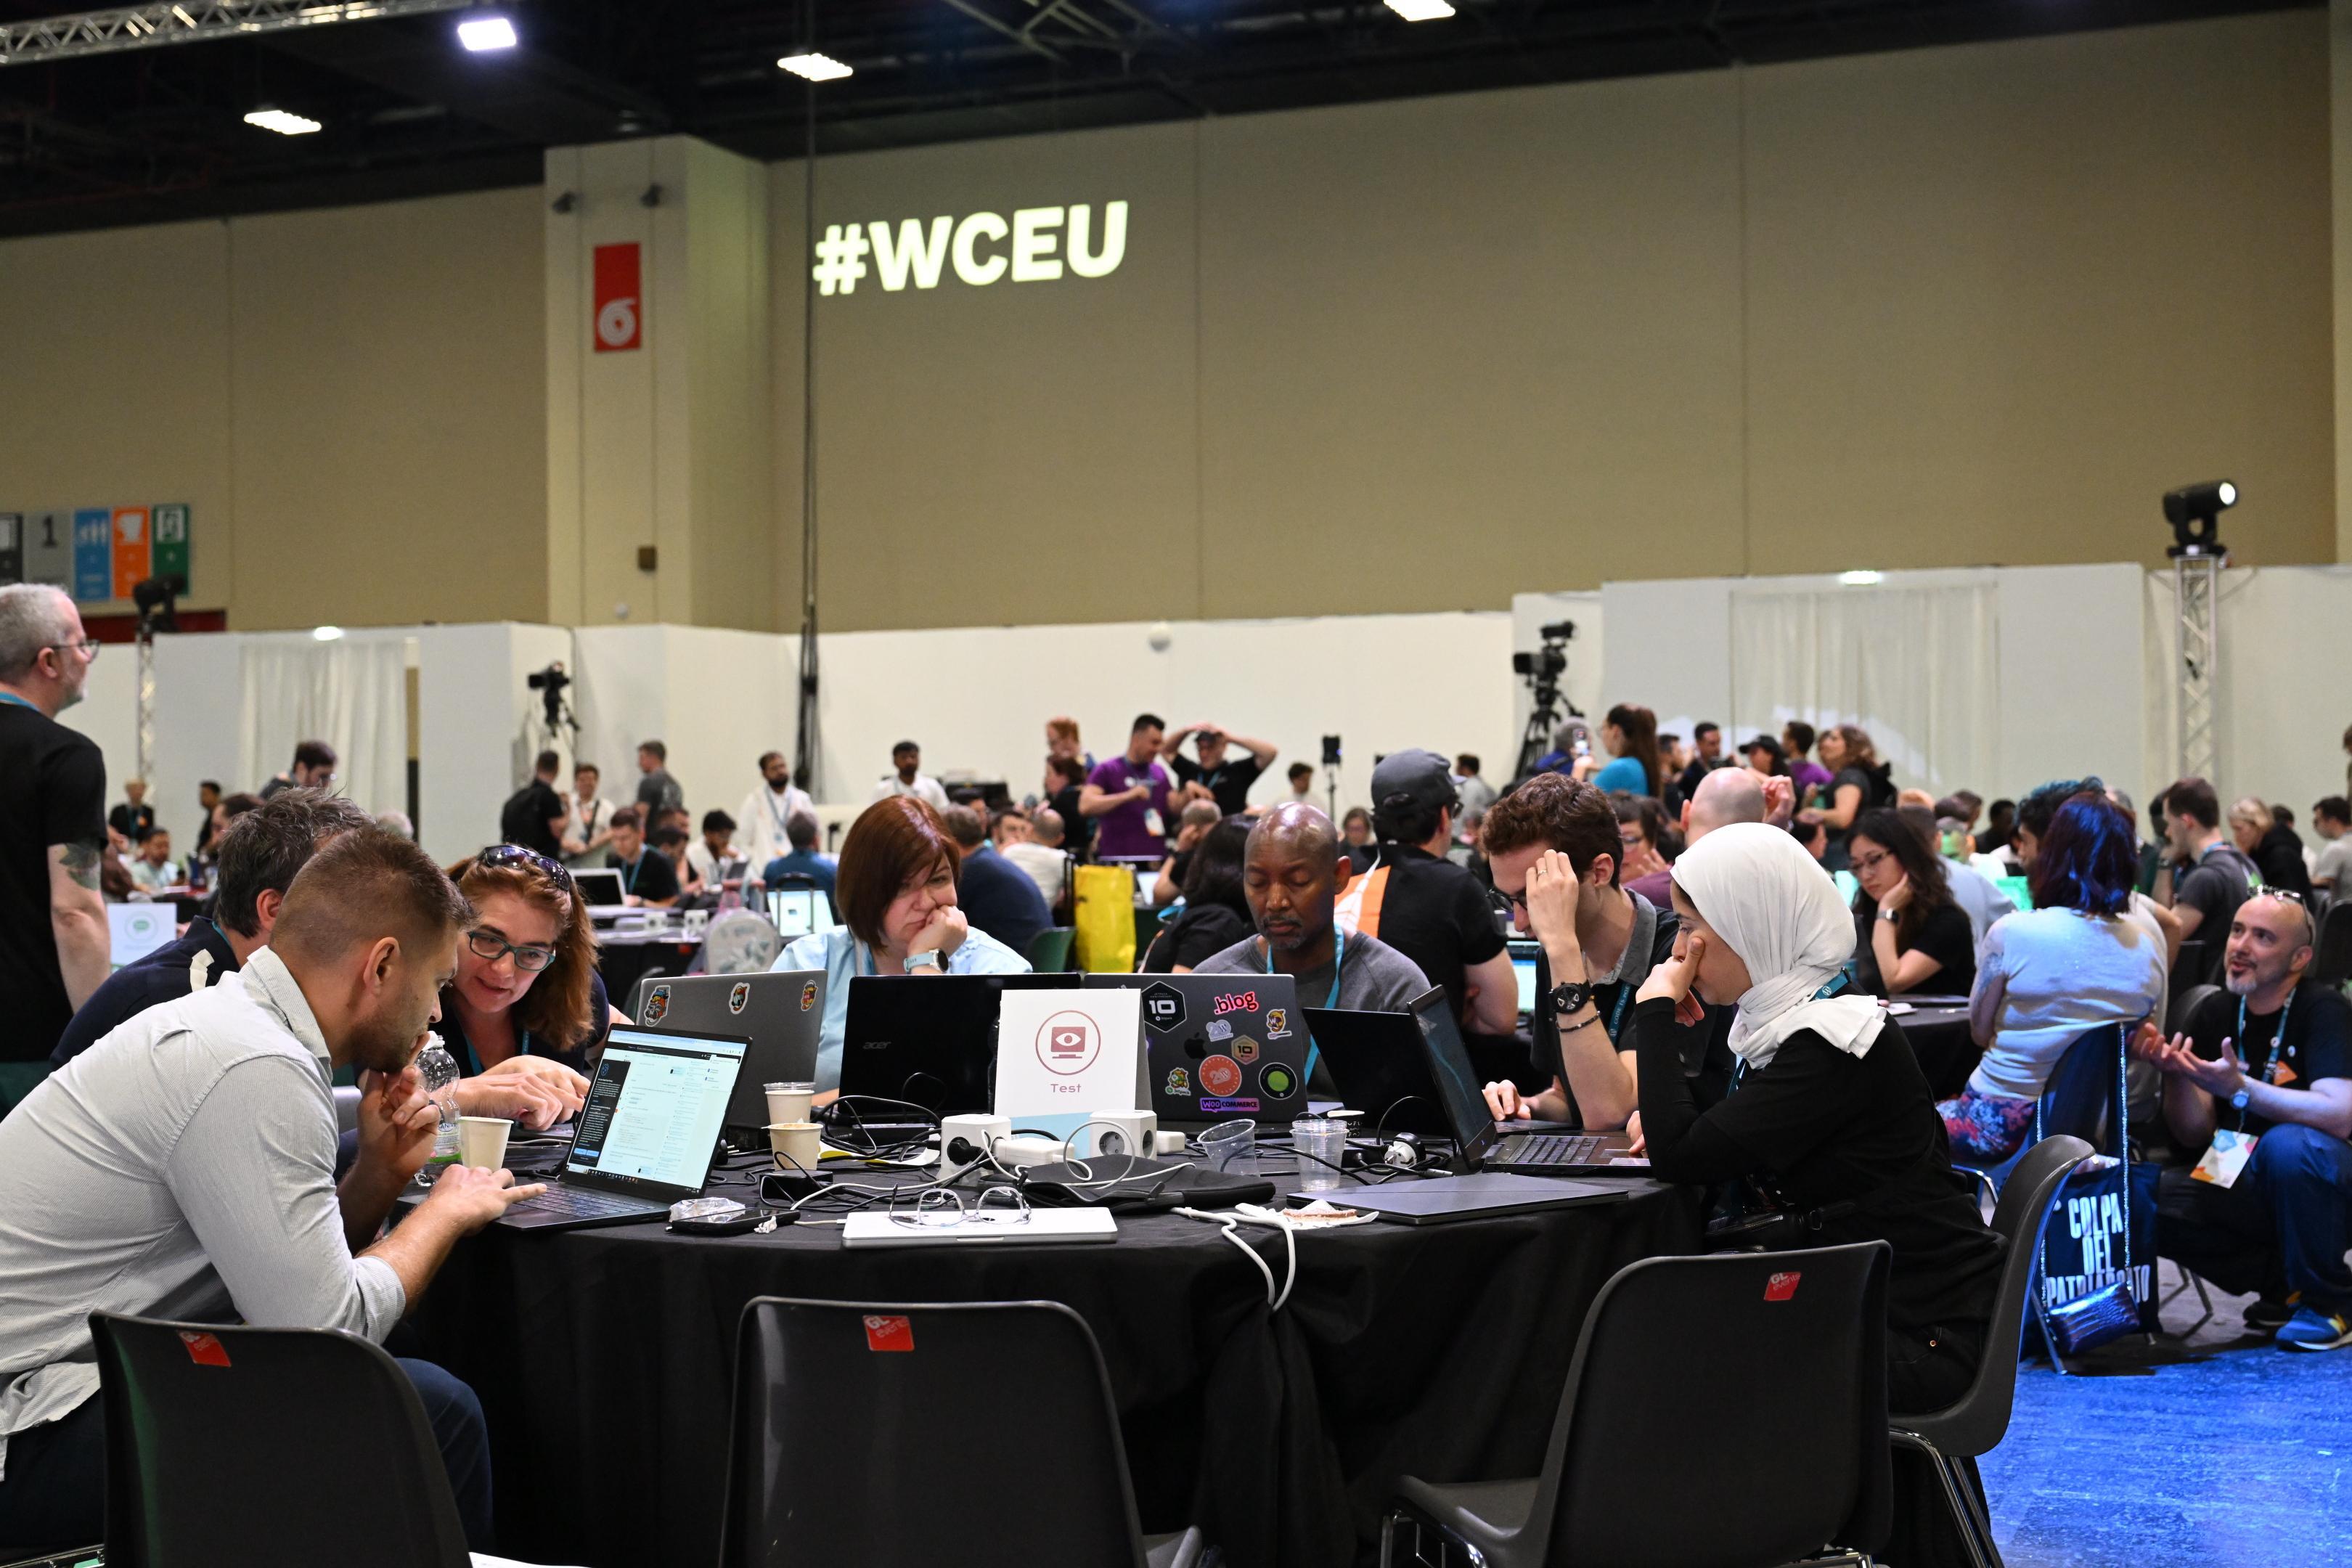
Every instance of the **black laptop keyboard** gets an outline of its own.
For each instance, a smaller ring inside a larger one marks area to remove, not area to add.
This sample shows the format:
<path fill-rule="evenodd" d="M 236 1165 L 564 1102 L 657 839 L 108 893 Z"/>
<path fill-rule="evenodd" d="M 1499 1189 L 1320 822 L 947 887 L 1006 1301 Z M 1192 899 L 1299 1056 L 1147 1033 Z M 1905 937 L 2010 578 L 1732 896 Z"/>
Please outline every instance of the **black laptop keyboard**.
<path fill-rule="evenodd" d="M 1607 1140 L 1598 1135 L 1559 1134 L 1525 1134 L 1507 1137 L 1496 1152 L 1496 1161 L 1502 1163 L 1540 1165 L 1569 1165 L 1604 1163 L 1603 1150 Z"/>
<path fill-rule="evenodd" d="M 557 1213 L 582 1217 L 595 1217 L 651 1212 L 646 1200 L 557 1184 L 551 1185 L 543 1194 L 514 1205 L 509 1212 Z"/>

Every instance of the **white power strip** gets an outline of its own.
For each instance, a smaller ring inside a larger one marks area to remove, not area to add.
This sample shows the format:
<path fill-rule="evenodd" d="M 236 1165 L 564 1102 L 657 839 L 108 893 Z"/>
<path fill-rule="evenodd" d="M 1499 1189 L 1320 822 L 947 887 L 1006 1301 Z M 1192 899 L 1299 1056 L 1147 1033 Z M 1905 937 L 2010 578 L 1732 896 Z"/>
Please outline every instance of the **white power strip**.
<path fill-rule="evenodd" d="M 986 1162 L 991 1146 L 1011 1132 L 1011 1121 L 1007 1117 L 987 1114 L 962 1114 L 946 1118 L 941 1126 L 940 1180 L 951 1180 L 970 1169 Z"/>
<path fill-rule="evenodd" d="M 1016 1169 L 1059 1161 L 1064 1157 L 1066 1141 L 1041 1134 L 1030 1133 L 1014 1136 L 999 1136 L 993 1143 L 993 1157 L 999 1164 L 1008 1169 Z"/>

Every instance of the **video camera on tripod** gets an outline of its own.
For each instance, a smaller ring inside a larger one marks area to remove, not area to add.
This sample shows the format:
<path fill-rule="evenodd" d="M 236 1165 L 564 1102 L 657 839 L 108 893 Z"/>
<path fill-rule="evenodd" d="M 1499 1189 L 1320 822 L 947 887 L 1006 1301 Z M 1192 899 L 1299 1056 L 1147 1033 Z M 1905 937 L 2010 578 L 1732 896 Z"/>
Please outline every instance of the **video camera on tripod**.
<path fill-rule="evenodd" d="M 563 695 L 572 681 L 561 661 L 555 661 L 541 670 L 529 673 L 526 678 L 527 689 L 540 692 L 543 706 L 545 726 L 551 737 L 568 727 L 576 737 L 579 726 Z"/>
<path fill-rule="evenodd" d="M 1538 761 L 1551 750 L 1551 736 L 1565 712 L 1580 720 L 1582 712 L 1562 697 L 1559 682 L 1568 664 L 1567 645 L 1576 635 L 1575 622 L 1565 620 L 1538 627 L 1539 649 L 1513 653 L 1513 672 L 1528 683 L 1533 703 L 1512 777 L 1519 781 L 1532 774 Z"/>

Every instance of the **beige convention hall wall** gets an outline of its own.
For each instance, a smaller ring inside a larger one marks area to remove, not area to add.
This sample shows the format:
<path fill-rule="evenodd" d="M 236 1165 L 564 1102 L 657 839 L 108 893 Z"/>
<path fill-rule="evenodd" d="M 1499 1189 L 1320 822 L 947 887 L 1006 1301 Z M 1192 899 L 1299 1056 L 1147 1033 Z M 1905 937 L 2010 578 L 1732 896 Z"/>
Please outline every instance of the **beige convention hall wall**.
<path fill-rule="evenodd" d="M 1687 76 L 1528 89 L 833 158 L 819 163 L 818 226 L 1128 199 L 1128 258 L 1108 278 L 885 291 L 875 276 L 817 306 L 824 598 L 829 628 L 1497 607 L 1515 591 L 1591 587 L 1605 578 L 2161 557 L 2160 490 L 2226 472 L 2246 490 L 2228 533 L 2242 561 L 2310 562 L 2335 558 L 2326 36 L 2323 13 L 2297 13 Z M 803 174 L 772 167 L 779 626 L 797 618 Z"/>
<path fill-rule="evenodd" d="M 0 426 L 9 433 L 0 510 L 184 499 L 194 506 L 191 605 L 224 608 L 236 628 L 543 617 L 546 599 L 545 395 L 540 298 L 544 260 L 538 191 L 530 189 L 0 243 L 0 288 L 13 302 L 8 376 L 0 379 Z"/>

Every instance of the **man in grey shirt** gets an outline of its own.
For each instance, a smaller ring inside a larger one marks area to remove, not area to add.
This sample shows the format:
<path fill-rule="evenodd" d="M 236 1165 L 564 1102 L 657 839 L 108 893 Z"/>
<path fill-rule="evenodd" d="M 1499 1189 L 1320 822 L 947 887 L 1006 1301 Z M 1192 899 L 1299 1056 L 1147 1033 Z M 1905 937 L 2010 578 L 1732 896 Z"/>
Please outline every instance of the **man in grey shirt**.
<path fill-rule="evenodd" d="M 1335 927 L 1335 900 L 1349 874 L 1339 836 L 1324 812 L 1310 805 L 1286 803 L 1265 811 L 1251 828 L 1244 851 L 1244 889 L 1258 933 L 1209 956 L 1194 968 L 1200 973 L 1284 973 L 1295 976 L 1299 1007 L 1400 1012 L 1431 985 L 1413 961 L 1373 937 L 1344 934 Z"/>
<path fill-rule="evenodd" d="M 457 942 L 471 912 L 454 885 L 415 845 L 372 827 L 345 834 L 313 857 L 289 888 L 269 943 L 219 985 L 140 1013 L 52 1076 L 0 1125 L 0 1542 L 43 1549 L 97 1540 L 103 1532 L 104 1420 L 87 1314 L 93 1310 L 177 1319 L 347 1330 L 381 1342 L 446 1259 L 456 1241 L 543 1188 L 513 1186 L 510 1173 L 454 1166 L 394 1232 L 375 1239 L 395 1197 L 430 1155 L 438 1117 L 409 1067 L 455 972 Z M 490 1492 L 486 1435 L 470 1389 L 429 1363 L 404 1362 L 440 1442 L 469 1543 L 489 1545 Z M 362 1071 L 358 1158 L 338 1187 L 331 1074 L 346 1065 Z"/>

